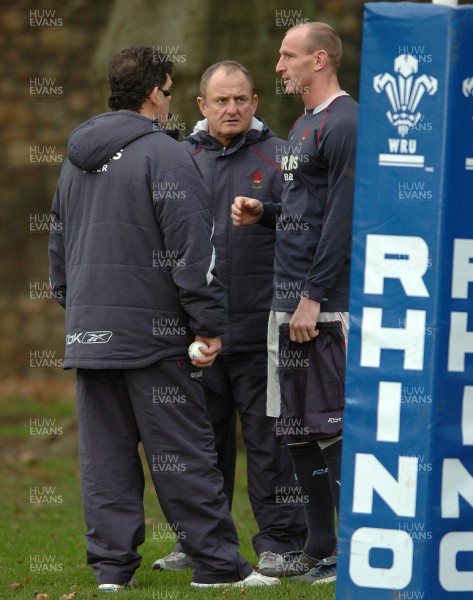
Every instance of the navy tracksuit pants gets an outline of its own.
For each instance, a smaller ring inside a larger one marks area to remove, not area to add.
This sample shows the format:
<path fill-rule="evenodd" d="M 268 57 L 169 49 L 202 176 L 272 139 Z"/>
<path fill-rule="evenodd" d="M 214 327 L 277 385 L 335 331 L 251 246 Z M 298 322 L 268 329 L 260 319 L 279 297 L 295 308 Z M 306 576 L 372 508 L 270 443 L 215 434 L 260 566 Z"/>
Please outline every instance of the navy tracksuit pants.
<path fill-rule="evenodd" d="M 287 447 L 276 442 L 274 432 L 276 420 L 266 414 L 267 351 L 255 351 L 218 356 L 212 366 L 204 371 L 207 407 L 215 434 L 215 445 L 218 456 L 218 467 L 222 471 L 225 481 L 224 490 L 231 503 L 233 497 L 236 457 L 234 435 L 235 411 L 239 412 L 243 440 L 246 448 L 248 495 L 259 530 L 253 538 L 253 545 L 257 554 L 267 551 L 282 553 L 302 549 L 307 536 L 304 507 L 291 501 L 290 494 L 297 485 L 292 460 Z"/>
<path fill-rule="evenodd" d="M 228 500 L 222 490 L 223 478 L 216 466 L 217 457 L 214 448 L 214 437 L 206 409 L 202 380 L 202 372 L 193 367 L 188 359 L 176 360 L 161 360 L 149 367 L 133 370 L 77 370 L 77 399 L 79 423 L 79 455 L 84 512 L 86 524 L 87 557 L 99 583 L 124 583 L 131 578 L 142 560 L 136 548 L 144 541 L 145 533 L 143 501 L 144 477 L 138 447 L 141 441 L 163 513 L 180 539 L 184 551 L 195 559 L 193 581 L 204 583 L 243 580 L 253 570 L 238 552 L 238 538 L 229 510 Z"/>

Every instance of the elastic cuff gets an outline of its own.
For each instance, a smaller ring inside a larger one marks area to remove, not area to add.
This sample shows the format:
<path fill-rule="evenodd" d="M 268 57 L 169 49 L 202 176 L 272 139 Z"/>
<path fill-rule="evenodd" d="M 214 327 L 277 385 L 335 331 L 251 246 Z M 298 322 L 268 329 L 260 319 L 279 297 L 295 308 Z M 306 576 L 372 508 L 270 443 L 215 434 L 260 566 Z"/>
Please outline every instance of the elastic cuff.
<path fill-rule="evenodd" d="M 319 446 L 322 450 L 342 440 L 342 435 L 337 435 L 337 436 L 326 439 L 320 440 L 318 442 Z"/>

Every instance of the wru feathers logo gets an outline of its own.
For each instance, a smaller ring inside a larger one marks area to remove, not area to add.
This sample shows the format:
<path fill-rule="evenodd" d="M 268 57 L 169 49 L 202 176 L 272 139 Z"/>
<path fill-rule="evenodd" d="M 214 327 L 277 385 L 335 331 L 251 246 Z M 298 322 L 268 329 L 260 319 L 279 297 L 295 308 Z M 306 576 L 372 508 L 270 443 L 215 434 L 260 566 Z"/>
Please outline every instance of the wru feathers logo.
<path fill-rule="evenodd" d="M 418 61 L 413 55 L 401 54 L 394 61 L 394 70 L 397 74 L 397 78 L 388 72 L 376 75 L 373 80 L 374 90 L 378 93 L 385 91 L 393 110 L 386 113 L 391 124 L 397 128 L 399 136 L 405 137 L 409 132 L 419 121 L 423 115 L 416 110 L 425 92 L 433 96 L 438 88 L 438 82 L 436 78 L 424 74 L 418 77 L 414 77 L 418 70 Z"/>
<path fill-rule="evenodd" d="M 462 85 L 462 91 L 464 96 L 467 97 L 471 95 L 473 95 L 473 77 L 471 77 L 463 80 Z"/>

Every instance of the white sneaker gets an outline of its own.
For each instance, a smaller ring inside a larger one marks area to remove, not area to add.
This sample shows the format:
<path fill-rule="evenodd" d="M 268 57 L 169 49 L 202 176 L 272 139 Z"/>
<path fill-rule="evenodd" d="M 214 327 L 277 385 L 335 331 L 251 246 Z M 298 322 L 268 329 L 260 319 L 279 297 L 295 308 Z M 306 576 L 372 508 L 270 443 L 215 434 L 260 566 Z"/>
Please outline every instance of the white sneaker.
<path fill-rule="evenodd" d="M 99 591 L 106 592 L 118 592 L 126 589 L 139 588 L 137 581 L 133 578 L 126 583 L 122 585 L 109 583 L 101 584 L 98 587 Z"/>
<path fill-rule="evenodd" d="M 180 551 L 173 551 L 168 555 L 162 558 L 155 561 L 153 565 L 153 570 L 180 570 L 192 568 L 194 563 L 193 558 Z"/>
<path fill-rule="evenodd" d="M 298 560 L 303 551 L 291 551 L 281 554 L 270 551 L 264 551 L 259 556 L 259 561 L 256 567 L 256 570 L 263 575 L 274 577 L 286 576 L 286 573 L 292 563 L 297 560 Z"/>
<path fill-rule="evenodd" d="M 238 587 L 246 587 L 265 586 L 280 585 L 280 580 L 276 577 L 266 576 L 254 570 L 251 574 L 242 581 L 235 584 L 234 585 Z"/>
<path fill-rule="evenodd" d="M 248 587 L 265 586 L 280 585 L 280 581 L 278 578 L 265 576 L 260 573 L 254 571 L 243 580 L 235 582 L 202 583 L 191 582 L 191 587 L 201 588 L 224 587 Z"/>

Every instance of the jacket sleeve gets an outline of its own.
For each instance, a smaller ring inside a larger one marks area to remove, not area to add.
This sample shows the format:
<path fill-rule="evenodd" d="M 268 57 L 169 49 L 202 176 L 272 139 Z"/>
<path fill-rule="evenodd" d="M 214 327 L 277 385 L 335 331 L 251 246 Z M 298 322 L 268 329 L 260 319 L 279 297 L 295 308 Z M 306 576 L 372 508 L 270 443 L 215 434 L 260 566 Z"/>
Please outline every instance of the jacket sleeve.
<path fill-rule="evenodd" d="M 263 202 L 263 212 L 259 223 L 264 226 L 271 229 L 276 229 L 277 218 L 281 215 L 281 203 L 276 203 L 268 201 Z"/>
<path fill-rule="evenodd" d="M 281 201 L 283 190 L 283 174 L 279 166 L 271 166 L 268 170 L 270 175 L 271 181 L 270 199 L 262 201 L 263 205 L 263 213 L 259 222 L 260 225 L 275 230 L 278 217 L 280 216 L 282 207 Z M 275 156 L 273 160 L 277 160 Z"/>
<path fill-rule="evenodd" d="M 51 213 L 52 217 L 50 226 L 48 252 L 49 256 L 49 274 L 51 290 L 54 297 L 59 304 L 64 308 L 66 307 L 66 283 L 65 260 L 65 250 L 63 236 L 63 225 L 60 215 L 60 191 L 60 183 L 58 183 L 53 201 Z"/>
<path fill-rule="evenodd" d="M 172 189 L 176 191 L 179 199 L 154 200 L 157 221 L 164 237 L 165 250 L 168 256 L 173 257 L 172 278 L 179 290 L 180 303 L 190 318 L 190 327 L 194 334 L 206 337 L 213 337 L 223 334 L 227 327 L 227 307 L 225 290 L 222 284 L 215 276 L 215 249 L 212 242 L 213 230 L 213 219 L 209 193 L 193 160 L 183 148 L 186 157 L 185 164 L 169 169 L 156 173 L 153 183 L 160 189 Z"/>
<path fill-rule="evenodd" d="M 340 272 L 350 255 L 352 231 L 357 121 L 355 112 L 349 111 L 338 121 L 337 128 L 327 129 L 321 137 L 320 142 L 328 169 L 328 178 L 327 201 L 320 240 L 310 269 L 307 275 L 304 290 L 310 299 L 321 301 L 325 296 L 327 291 L 332 288 Z"/>

